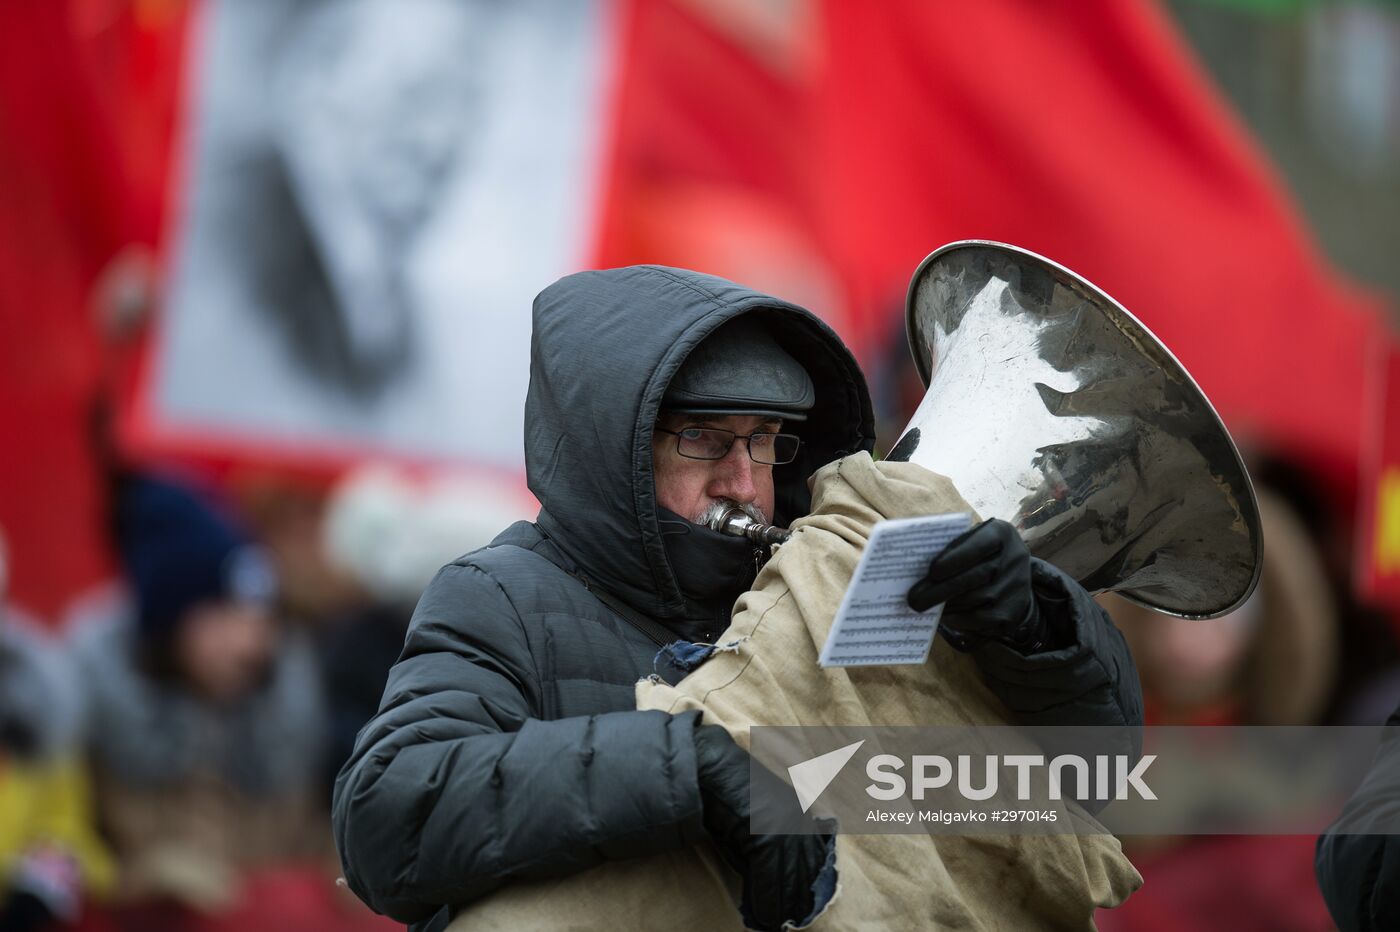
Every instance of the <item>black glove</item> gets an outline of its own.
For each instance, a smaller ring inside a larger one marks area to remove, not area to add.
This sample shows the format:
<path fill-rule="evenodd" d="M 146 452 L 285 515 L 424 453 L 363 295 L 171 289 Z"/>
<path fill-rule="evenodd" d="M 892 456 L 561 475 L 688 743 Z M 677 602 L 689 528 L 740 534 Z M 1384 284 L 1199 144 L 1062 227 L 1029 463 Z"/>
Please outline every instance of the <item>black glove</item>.
<path fill-rule="evenodd" d="M 798 923 L 811 916 L 816 901 L 813 886 L 826 863 L 832 836 L 811 834 L 751 835 L 750 757 L 721 726 L 698 726 L 694 737 L 704 825 L 725 861 L 743 878 L 741 910 L 746 925 L 757 930 L 779 930 L 784 922 Z M 753 795 L 768 804 L 792 798 L 792 808 L 798 809 L 792 789 L 761 767 L 756 767 L 758 778 L 774 781 Z"/>
<path fill-rule="evenodd" d="M 938 630 L 955 649 L 967 652 L 991 640 L 1004 642 L 1025 654 L 1041 649 L 1046 632 L 1032 589 L 1030 553 L 1014 527 L 1004 520 L 986 520 L 953 540 L 930 564 L 927 575 L 911 587 L 906 597 L 910 608 L 922 612 L 937 604 L 945 603 Z"/>

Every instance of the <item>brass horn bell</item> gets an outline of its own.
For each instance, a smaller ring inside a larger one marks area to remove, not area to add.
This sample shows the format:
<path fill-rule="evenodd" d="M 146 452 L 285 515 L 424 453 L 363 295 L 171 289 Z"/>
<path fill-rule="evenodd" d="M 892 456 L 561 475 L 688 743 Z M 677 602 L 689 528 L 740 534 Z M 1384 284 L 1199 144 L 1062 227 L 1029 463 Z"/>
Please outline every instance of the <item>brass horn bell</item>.
<path fill-rule="evenodd" d="M 926 257 L 912 276 L 906 307 L 909 342 L 927 394 L 887 458 L 913 462 L 947 477 L 983 518 L 1002 517 L 1018 528 L 1032 553 L 1069 573 L 1091 592 L 1111 590 L 1150 609 L 1185 618 L 1212 618 L 1233 610 L 1251 594 L 1259 577 L 1262 549 L 1257 503 L 1239 452 L 1211 404 L 1183 367 L 1151 332 L 1108 295 L 1067 269 L 1027 250 L 997 242 L 970 240 L 947 244 Z"/>

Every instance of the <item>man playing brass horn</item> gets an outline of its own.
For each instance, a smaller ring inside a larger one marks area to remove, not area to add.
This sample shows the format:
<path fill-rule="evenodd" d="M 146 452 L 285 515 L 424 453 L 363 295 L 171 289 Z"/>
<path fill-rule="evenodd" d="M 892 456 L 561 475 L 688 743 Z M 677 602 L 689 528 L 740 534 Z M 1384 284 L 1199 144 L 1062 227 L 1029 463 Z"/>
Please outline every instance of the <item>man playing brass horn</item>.
<path fill-rule="evenodd" d="M 634 686 L 654 671 L 677 679 L 675 640 L 713 646 L 765 557 L 745 538 L 719 534 L 705 526 L 715 507 L 738 506 L 759 522 L 786 525 L 810 510 L 809 475 L 830 461 L 873 448 L 872 412 L 866 384 L 854 359 L 827 325 L 800 307 L 714 277 L 677 269 L 647 266 L 575 274 L 549 287 L 536 298 L 524 441 L 529 486 L 542 505 L 537 519 L 508 527 L 491 545 L 445 566 L 422 597 L 377 715 L 363 730 L 335 788 L 334 829 L 350 887 L 376 910 L 421 928 L 443 928 L 455 910 L 509 884 L 574 874 L 604 862 L 651 857 L 708 840 L 741 878 L 743 921 L 758 929 L 803 922 L 819 907 L 812 889 L 830 845 L 820 836 L 750 834 L 748 758 L 722 726 L 700 725 L 696 712 L 637 711 Z M 991 520 L 978 525 L 947 548 L 908 595 L 915 609 L 947 603 L 939 631 L 975 660 L 982 680 L 1013 717 L 1035 724 L 1140 725 L 1141 701 L 1136 671 L 1118 631 L 1078 584 L 1030 555 L 1010 524 Z"/>

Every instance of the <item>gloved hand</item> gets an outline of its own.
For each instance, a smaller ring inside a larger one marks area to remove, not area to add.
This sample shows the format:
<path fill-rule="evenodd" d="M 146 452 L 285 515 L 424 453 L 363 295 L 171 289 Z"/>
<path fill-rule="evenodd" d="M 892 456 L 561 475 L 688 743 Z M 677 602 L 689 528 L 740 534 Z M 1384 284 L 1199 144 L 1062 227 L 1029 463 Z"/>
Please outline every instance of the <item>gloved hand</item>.
<path fill-rule="evenodd" d="M 811 915 L 816 901 L 812 887 L 826 862 L 831 836 L 807 834 L 777 835 L 753 835 L 750 830 L 750 757 L 721 726 L 704 725 L 697 727 L 694 740 L 705 827 L 726 862 L 743 878 L 741 911 L 747 926 L 761 930 L 779 930 L 785 922 L 799 923 Z M 795 795 L 784 785 L 785 793 L 767 785 L 757 796 L 764 801 L 792 799 L 796 809 Z M 759 771 L 777 784 L 782 781 L 759 767 Z"/>
<path fill-rule="evenodd" d="M 1004 520 L 992 519 L 977 525 L 950 542 L 931 562 L 926 576 L 910 588 L 906 601 L 915 611 L 924 611 L 940 603 L 945 603 L 938 630 L 953 647 L 966 653 L 990 640 L 1005 642 L 1025 654 L 1039 649 L 1047 633 L 1032 591 L 1030 553 L 1014 527 Z"/>

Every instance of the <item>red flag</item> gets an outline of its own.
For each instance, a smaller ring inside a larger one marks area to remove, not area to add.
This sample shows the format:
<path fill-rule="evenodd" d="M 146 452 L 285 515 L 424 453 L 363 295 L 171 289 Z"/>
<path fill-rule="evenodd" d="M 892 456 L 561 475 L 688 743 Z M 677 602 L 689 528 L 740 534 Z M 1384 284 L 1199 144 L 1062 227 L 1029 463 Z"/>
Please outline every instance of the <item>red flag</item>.
<path fill-rule="evenodd" d="M 48 619 L 79 589 L 104 579 L 110 567 L 102 483 L 94 455 L 92 416 L 103 385 L 104 352 L 99 341 L 91 291 L 104 267 L 126 243 L 154 241 L 166 177 L 165 155 L 179 74 L 174 66 L 183 43 L 183 3 L 151 1 L 122 6 L 54 3 L 8 4 L 0 32 L 0 309 L 0 527 L 10 541 L 12 599 Z"/>
<path fill-rule="evenodd" d="M 911 270 L 925 254 L 946 241 L 969 238 L 998 239 L 1035 250 L 1090 278 L 1147 323 L 1191 371 L 1234 431 L 1314 458 L 1351 484 L 1361 438 L 1362 354 L 1378 328 L 1375 302 L 1340 281 L 1318 254 L 1265 161 L 1221 103 L 1161 12 L 1146 0 L 985 0 L 975 3 L 892 0 L 876 4 L 829 0 L 823 4 L 821 71 L 814 97 L 814 137 L 805 155 L 818 163 L 821 242 L 844 277 L 855 313 L 866 316 L 894 315 Z"/>
<path fill-rule="evenodd" d="M 809 94 L 797 23 L 777 24 L 778 35 L 763 36 L 774 27 L 757 8 L 698 0 L 622 0 L 612 138 L 605 166 L 595 264 L 603 267 L 648 262 L 685 266 L 731 278 L 809 306 L 850 339 L 856 338 L 830 269 L 817 245 L 808 188 L 814 165 L 809 156 L 804 113 Z"/>
<path fill-rule="evenodd" d="M 115 145 L 66 20 L 66 4 L 12 4 L 0 33 L 0 189 L 0 333 L 0 451 L 0 528 L 10 540 L 12 597 L 36 613 L 48 616 L 75 587 L 100 579 L 105 567 L 100 535 L 103 524 L 98 482 L 93 469 L 87 426 L 99 368 L 99 351 L 88 312 L 87 289 L 121 240 L 121 220 L 110 157 Z"/>

